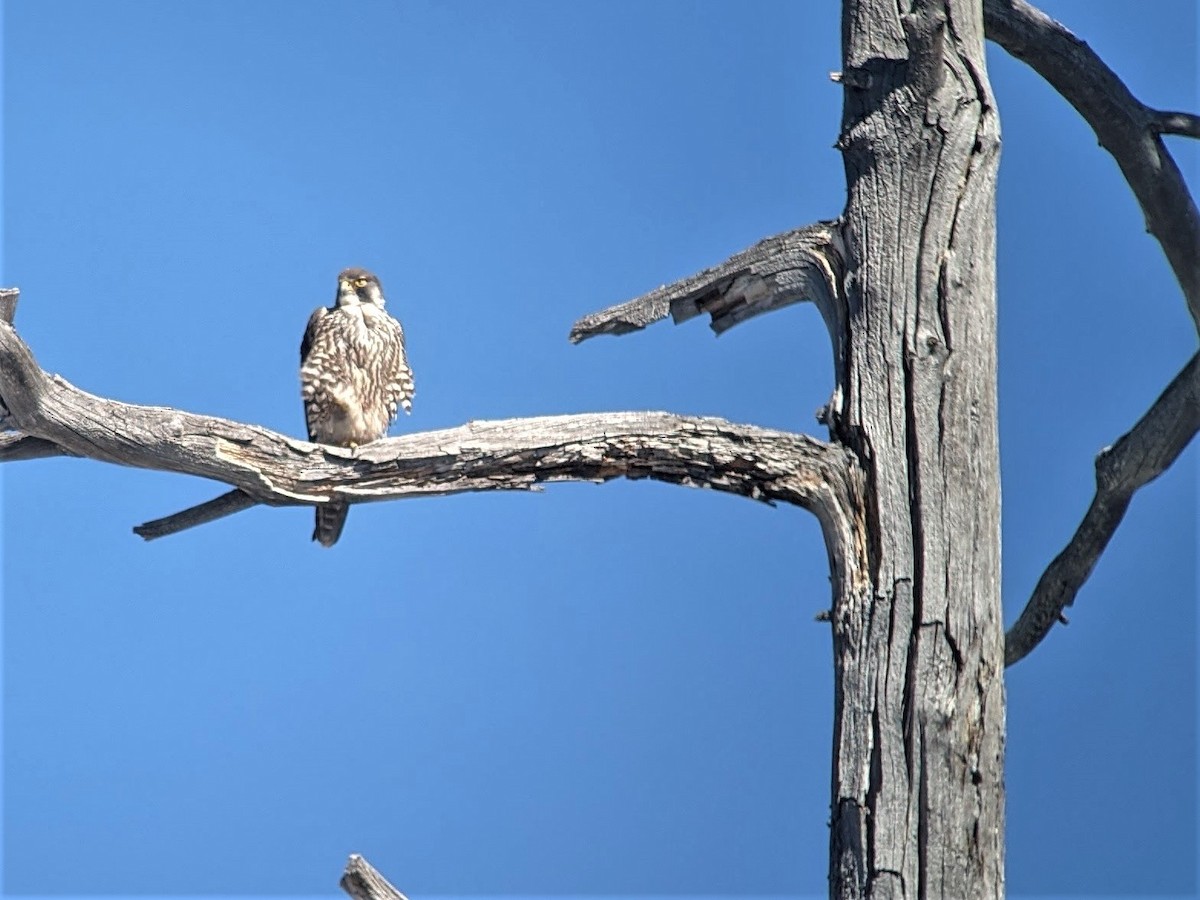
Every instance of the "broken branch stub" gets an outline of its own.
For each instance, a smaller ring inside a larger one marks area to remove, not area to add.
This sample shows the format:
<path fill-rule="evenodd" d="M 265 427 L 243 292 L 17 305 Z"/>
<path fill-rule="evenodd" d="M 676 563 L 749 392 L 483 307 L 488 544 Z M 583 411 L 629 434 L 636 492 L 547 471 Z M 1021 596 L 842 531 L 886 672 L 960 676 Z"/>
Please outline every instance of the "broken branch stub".
<path fill-rule="evenodd" d="M 677 324 L 702 314 L 709 314 L 712 329 L 719 334 L 755 316 L 805 300 L 815 303 L 823 315 L 839 356 L 845 316 L 840 304 L 841 252 L 839 222 L 820 222 L 768 238 L 716 265 L 634 299 L 580 318 L 571 329 L 570 340 L 575 343 L 603 334 L 621 335 L 640 330 L 670 315 Z"/>

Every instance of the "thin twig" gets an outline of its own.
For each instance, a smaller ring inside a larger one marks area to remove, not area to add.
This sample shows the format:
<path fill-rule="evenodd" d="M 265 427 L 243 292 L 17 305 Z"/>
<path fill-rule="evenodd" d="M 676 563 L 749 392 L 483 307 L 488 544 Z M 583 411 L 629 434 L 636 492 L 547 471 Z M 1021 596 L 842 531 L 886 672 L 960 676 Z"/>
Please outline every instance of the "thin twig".
<path fill-rule="evenodd" d="M 0 322 L 0 391 L 20 431 L 83 457 L 130 466 L 195 475 L 220 481 L 241 490 L 138 529 L 146 537 L 175 532 L 260 503 L 275 505 L 317 505 L 335 499 L 353 503 L 474 491 L 531 490 L 550 482 L 645 478 L 736 494 L 760 501 L 789 503 L 813 510 L 825 528 L 836 567 L 857 547 L 858 474 L 850 455 L 840 448 L 803 435 L 706 418 L 651 412 L 596 413 L 468 423 L 460 427 L 382 440 L 350 451 L 293 439 L 264 428 L 163 407 L 138 406 L 94 396 L 42 371 L 24 343 L 10 326 Z"/>
<path fill-rule="evenodd" d="M 18 432 L 0 433 L 0 462 L 13 462 L 61 456 L 74 456 L 55 443 L 41 438 L 34 437 Z"/>

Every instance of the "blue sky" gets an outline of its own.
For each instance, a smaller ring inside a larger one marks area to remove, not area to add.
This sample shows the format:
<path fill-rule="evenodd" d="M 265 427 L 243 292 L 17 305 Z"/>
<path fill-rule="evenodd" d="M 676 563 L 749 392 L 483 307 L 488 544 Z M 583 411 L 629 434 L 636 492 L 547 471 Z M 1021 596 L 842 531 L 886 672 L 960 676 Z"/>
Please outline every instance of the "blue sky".
<path fill-rule="evenodd" d="M 3 891 L 7 894 L 331 894 L 348 853 L 363 853 L 409 895 L 822 894 L 825 888 L 832 695 L 826 570 L 819 530 L 808 514 L 648 482 L 553 486 L 541 495 L 476 495 L 356 507 L 336 549 L 312 545 L 310 509 L 257 509 L 148 545 L 130 527 L 222 493 L 222 485 L 78 460 L 49 460 L 3 466 Z M 828 341 L 815 309 L 794 307 L 715 338 L 700 321 L 572 347 L 565 338 L 574 319 L 716 262 L 765 236 L 842 211 L 845 183 L 838 152 L 838 4 L 785 2 L 519 3 L 9 0 L 4 6 L 3 281 L 24 291 L 16 325 L 45 368 L 96 394 L 250 421 L 302 436 L 297 349 L 308 313 L 333 298 L 337 270 L 355 264 L 376 270 L 407 332 L 418 396 L 396 432 L 446 427 L 477 419 L 597 410 L 664 409 L 809 432 L 832 387 Z M 1063 628 L 1008 675 L 1008 875 L 1011 894 L 1188 894 L 1196 891 L 1197 451 L 1192 446 L 1168 474 L 1142 491 Z M 1194 351 L 1197 337 L 1175 284 L 1114 164 L 1073 111 L 1031 72 L 988 47 L 1005 140 L 998 199 L 1005 618 L 1014 619 L 1044 567 L 1069 538 L 1091 497 L 1094 454 L 1130 427 Z M 1161 0 L 1130 16 L 1126 3 L 1059 0 L 1044 4 L 1096 49 L 1148 104 L 1197 110 L 1195 4 Z M 1197 147 L 1177 138 L 1170 145 L 1196 187 Z"/>

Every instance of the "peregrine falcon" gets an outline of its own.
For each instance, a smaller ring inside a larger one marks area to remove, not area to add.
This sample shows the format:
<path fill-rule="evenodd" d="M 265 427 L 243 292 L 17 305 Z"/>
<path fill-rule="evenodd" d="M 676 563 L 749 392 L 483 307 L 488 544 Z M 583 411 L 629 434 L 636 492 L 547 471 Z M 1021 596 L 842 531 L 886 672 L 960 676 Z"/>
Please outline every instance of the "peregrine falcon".
<path fill-rule="evenodd" d="M 400 406 L 410 413 L 415 384 L 406 356 L 402 325 L 386 312 L 380 280 L 373 274 L 356 267 L 340 272 L 334 306 L 317 308 L 309 319 L 301 346 L 301 382 L 309 439 L 314 442 L 353 448 L 384 437 Z M 333 501 L 317 507 L 313 539 L 328 548 L 339 539 L 348 511 L 348 503 Z"/>

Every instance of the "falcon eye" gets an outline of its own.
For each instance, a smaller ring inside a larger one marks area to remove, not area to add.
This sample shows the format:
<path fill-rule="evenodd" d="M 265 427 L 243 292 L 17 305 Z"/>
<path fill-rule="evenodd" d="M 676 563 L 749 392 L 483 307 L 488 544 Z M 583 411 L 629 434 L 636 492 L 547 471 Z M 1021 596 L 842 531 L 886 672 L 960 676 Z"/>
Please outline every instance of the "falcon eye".
<path fill-rule="evenodd" d="M 368 279 L 360 277 L 355 279 L 353 283 L 354 283 L 355 287 L 361 288 L 366 286 L 368 283 Z"/>

